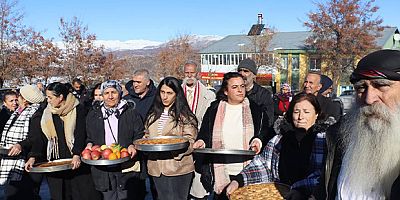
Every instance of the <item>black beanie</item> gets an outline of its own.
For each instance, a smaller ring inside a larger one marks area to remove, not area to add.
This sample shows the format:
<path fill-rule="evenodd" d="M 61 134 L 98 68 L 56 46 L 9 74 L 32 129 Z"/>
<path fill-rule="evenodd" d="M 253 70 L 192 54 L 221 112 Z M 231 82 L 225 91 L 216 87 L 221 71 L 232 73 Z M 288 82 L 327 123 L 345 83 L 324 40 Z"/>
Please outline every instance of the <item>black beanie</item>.
<path fill-rule="evenodd" d="M 244 68 L 249 70 L 255 75 L 257 75 L 257 68 L 256 63 L 252 60 L 248 58 L 247 58 L 243 60 L 239 63 L 238 68 L 238 70 L 242 68 Z"/>

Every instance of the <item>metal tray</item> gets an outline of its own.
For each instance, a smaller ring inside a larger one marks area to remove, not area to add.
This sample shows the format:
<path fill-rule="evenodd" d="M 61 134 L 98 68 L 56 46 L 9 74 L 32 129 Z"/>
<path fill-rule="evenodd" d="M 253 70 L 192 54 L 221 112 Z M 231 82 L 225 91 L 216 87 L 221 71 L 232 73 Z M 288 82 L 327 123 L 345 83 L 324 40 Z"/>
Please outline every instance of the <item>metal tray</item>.
<path fill-rule="evenodd" d="M 156 152 L 171 151 L 184 149 L 188 147 L 189 146 L 189 142 L 188 139 L 180 136 L 157 136 L 159 137 L 154 137 L 141 139 L 135 140 L 133 143 L 135 147 L 135 149 L 142 151 L 152 152 Z M 144 140 L 159 139 L 173 139 L 171 138 L 183 139 L 186 141 L 181 143 L 167 144 L 139 144 L 139 142 Z"/>
<path fill-rule="evenodd" d="M 90 160 L 81 158 L 82 162 L 91 165 L 100 166 L 104 166 L 120 164 L 125 162 L 129 160 L 130 160 L 130 155 L 129 157 L 121 158 L 122 159 L 110 160 L 101 159 L 97 160 Z"/>
<path fill-rule="evenodd" d="M 193 150 L 194 153 L 212 154 L 230 155 L 239 155 L 254 156 L 255 154 L 255 152 L 251 150 L 246 150 L 228 149 L 221 149 L 203 148 L 198 148 Z"/>
<path fill-rule="evenodd" d="M 30 172 L 35 173 L 45 173 L 61 171 L 68 170 L 72 169 L 72 163 L 62 165 L 46 167 L 37 167 L 37 165 L 41 164 L 45 164 L 43 163 L 37 163 L 30 171 Z M 53 162 L 59 162 L 68 161 L 72 161 L 72 159 L 58 159 L 60 160 L 56 160 L 48 162 L 48 163 Z"/>
<path fill-rule="evenodd" d="M 0 155 L 7 155 L 9 152 L 9 148 L 1 146 L 0 147 Z"/>

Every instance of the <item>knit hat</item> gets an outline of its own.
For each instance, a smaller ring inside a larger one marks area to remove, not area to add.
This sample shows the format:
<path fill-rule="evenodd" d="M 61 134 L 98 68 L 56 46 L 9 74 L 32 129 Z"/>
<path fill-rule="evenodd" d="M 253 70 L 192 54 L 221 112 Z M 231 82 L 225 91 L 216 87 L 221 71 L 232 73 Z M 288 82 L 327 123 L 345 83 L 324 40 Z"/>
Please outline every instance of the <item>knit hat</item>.
<path fill-rule="evenodd" d="M 21 96 L 29 102 L 34 104 L 43 102 L 45 99 L 43 94 L 36 86 L 30 85 L 26 85 L 20 88 L 20 92 Z"/>
<path fill-rule="evenodd" d="M 103 82 L 100 87 L 101 93 L 102 95 L 106 89 L 111 87 L 116 89 L 120 95 L 121 98 L 122 96 L 122 88 L 121 86 L 117 81 L 113 80 L 110 80 Z"/>
<path fill-rule="evenodd" d="M 352 83 L 356 83 L 358 81 L 362 79 L 387 79 L 396 81 L 400 81 L 400 51 L 396 50 L 391 50 L 385 49 L 387 50 L 379 50 L 369 54 L 361 59 L 358 63 L 356 68 L 352 74 L 350 80 Z"/>
<path fill-rule="evenodd" d="M 321 79 L 320 83 L 322 84 L 321 90 L 320 88 L 319 92 L 321 94 L 331 87 L 333 83 L 333 82 L 329 77 L 325 75 L 321 75 Z"/>
<path fill-rule="evenodd" d="M 254 75 L 257 75 L 257 67 L 256 63 L 252 60 L 248 58 L 247 58 L 243 60 L 239 63 L 237 70 L 238 69 L 239 72 L 239 69 L 244 69 L 242 68 L 250 70 Z"/>

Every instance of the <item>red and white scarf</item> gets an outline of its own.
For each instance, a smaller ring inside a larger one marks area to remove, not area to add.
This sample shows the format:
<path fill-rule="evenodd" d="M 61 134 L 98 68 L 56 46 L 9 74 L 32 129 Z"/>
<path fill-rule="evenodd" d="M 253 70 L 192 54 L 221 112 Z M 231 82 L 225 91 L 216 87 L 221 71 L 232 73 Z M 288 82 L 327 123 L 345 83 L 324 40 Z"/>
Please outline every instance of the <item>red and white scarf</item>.
<path fill-rule="evenodd" d="M 200 90 L 200 84 L 197 80 L 197 82 L 195 86 L 193 94 L 193 98 L 192 102 L 188 102 L 189 105 L 191 110 L 195 115 L 196 113 L 199 98 Z M 187 97 L 188 93 L 187 91 L 187 87 L 185 84 L 184 91 L 186 99 L 187 99 L 188 95 Z"/>
<path fill-rule="evenodd" d="M 220 101 L 216 115 L 213 128 L 212 147 L 214 149 L 224 149 L 225 147 L 223 140 L 223 134 L 222 132 L 224 119 L 225 115 L 226 105 L 227 102 L 224 101 Z M 246 97 L 242 104 L 242 110 L 243 132 L 243 150 L 249 150 L 249 144 L 251 139 L 254 135 L 254 128 L 253 121 L 250 108 L 249 101 Z M 214 191 L 219 195 L 225 187 L 230 183 L 229 175 L 225 171 L 225 164 L 214 164 L 214 174 L 215 178 Z M 249 163 L 244 161 L 243 166 L 245 166 Z"/>

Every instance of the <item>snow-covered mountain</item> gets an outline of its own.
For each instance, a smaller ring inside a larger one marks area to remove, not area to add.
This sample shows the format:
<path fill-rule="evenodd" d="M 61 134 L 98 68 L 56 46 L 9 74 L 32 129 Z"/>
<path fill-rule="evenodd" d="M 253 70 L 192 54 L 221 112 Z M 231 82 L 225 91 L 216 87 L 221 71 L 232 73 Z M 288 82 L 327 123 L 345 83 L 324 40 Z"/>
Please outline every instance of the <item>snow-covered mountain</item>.
<path fill-rule="evenodd" d="M 115 40 L 97 40 L 96 39 L 95 44 L 99 46 L 103 45 L 104 46 L 106 51 L 114 51 L 133 50 L 151 48 L 159 47 L 158 46 L 164 43 L 163 42 L 146 40 L 129 40 L 125 41 Z"/>
<path fill-rule="evenodd" d="M 164 46 L 167 42 L 163 42 L 147 40 L 130 40 L 126 41 L 112 40 L 98 40 L 94 43 L 98 45 L 102 45 L 105 47 L 106 51 L 122 51 L 131 50 L 135 51 L 136 50 L 141 51 L 152 50 L 157 49 Z M 221 36 L 199 35 L 191 35 L 190 38 L 190 43 L 195 49 L 199 49 L 203 48 L 213 42 L 224 38 Z"/>
<path fill-rule="evenodd" d="M 96 40 L 95 43 L 98 46 L 104 46 L 106 52 L 113 52 L 120 56 L 129 55 L 149 55 L 157 53 L 158 51 L 168 43 L 168 41 L 164 42 L 140 39 L 138 40 L 129 40 L 125 41 L 115 40 Z M 189 42 L 195 50 L 199 50 L 206 47 L 212 43 L 219 40 L 223 38 L 222 36 L 210 35 L 189 35 Z M 65 48 L 62 42 L 56 42 L 56 45 L 60 48 L 64 49 Z"/>

